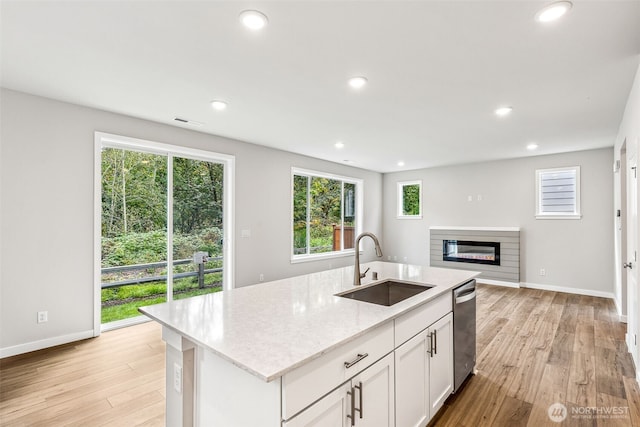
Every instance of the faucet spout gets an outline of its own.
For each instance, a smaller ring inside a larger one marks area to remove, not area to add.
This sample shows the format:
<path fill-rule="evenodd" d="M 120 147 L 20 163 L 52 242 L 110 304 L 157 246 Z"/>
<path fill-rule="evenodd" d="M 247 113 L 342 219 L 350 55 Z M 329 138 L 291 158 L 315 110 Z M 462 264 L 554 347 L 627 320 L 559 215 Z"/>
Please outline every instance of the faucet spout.
<path fill-rule="evenodd" d="M 362 238 L 366 236 L 370 237 L 374 241 L 376 254 L 379 258 L 383 256 L 381 248 L 379 242 L 377 238 L 373 233 L 368 232 L 364 232 L 357 236 L 354 244 L 355 252 L 354 280 L 353 282 L 354 286 L 361 286 L 361 279 L 365 276 L 367 271 L 363 274 L 360 273 L 359 252 L 359 243 Z"/>

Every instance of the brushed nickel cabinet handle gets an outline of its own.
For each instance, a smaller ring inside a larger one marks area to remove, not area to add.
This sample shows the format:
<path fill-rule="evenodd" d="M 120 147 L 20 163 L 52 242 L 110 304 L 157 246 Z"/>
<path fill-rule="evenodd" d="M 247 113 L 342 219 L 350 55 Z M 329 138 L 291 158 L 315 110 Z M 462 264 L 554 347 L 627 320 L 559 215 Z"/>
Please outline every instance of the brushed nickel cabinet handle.
<path fill-rule="evenodd" d="M 359 390 L 359 404 L 360 408 L 354 408 L 359 414 L 359 418 L 362 419 L 363 417 L 363 386 L 362 382 L 359 382 L 359 385 L 354 386 L 354 388 Z"/>
<path fill-rule="evenodd" d="M 360 361 L 368 356 L 368 353 L 363 353 L 365 354 L 357 354 L 357 357 L 353 360 L 350 362 L 344 362 L 344 365 L 347 369 L 358 363 Z"/>
<path fill-rule="evenodd" d="M 350 396 L 350 398 L 351 414 L 347 414 L 347 418 L 351 418 L 351 426 L 355 426 L 355 410 L 356 412 L 355 405 L 355 392 L 353 387 L 348 391 L 347 392 L 347 396 Z"/>
<path fill-rule="evenodd" d="M 431 357 L 433 357 L 433 333 L 430 333 L 428 334 L 429 340 L 427 352 L 430 356 Z"/>
<path fill-rule="evenodd" d="M 434 341 L 434 354 L 438 355 L 437 354 L 437 330 L 435 330 L 433 331 Z"/>

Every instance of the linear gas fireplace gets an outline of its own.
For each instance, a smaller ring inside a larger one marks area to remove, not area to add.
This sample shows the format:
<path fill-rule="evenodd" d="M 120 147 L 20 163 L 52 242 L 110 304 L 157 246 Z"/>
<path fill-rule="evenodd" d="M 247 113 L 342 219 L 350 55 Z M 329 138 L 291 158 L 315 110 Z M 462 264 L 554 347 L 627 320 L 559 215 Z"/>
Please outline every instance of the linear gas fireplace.
<path fill-rule="evenodd" d="M 500 265 L 500 242 L 473 241 L 465 240 L 443 240 L 443 260 L 448 261 L 470 263 L 496 265 Z"/>

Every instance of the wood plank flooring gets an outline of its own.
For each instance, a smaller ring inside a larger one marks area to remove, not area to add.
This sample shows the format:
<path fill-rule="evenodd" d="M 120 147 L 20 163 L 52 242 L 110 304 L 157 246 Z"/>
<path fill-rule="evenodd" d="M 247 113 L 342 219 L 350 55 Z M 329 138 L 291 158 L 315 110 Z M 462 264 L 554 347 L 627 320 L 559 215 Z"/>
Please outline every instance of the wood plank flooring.
<path fill-rule="evenodd" d="M 449 398 L 434 420 L 430 423 L 429 427 L 524 426 L 640 426 L 640 390 L 635 380 L 635 370 L 624 341 L 626 324 L 619 323 L 612 300 L 601 298 L 521 288 L 517 289 L 479 284 L 478 288 L 477 309 L 477 374 L 469 378 L 462 390 Z M 553 422 L 548 415 L 548 407 L 557 402 L 567 407 L 567 418 L 561 423 Z"/>
<path fill-rule="evenodd" d="M 156 322 L 142 324 L 103 333 L 100 337 L 0 360 L 0 425 L 5 426 L 163 426 L 165 406 L 164 343 L 161 339 L 161 328 Z"/>
<path fill-rule="evenodd" d="M 640 388 L 634 379 L 635 371 L 624 342 L 626 325 L 618 322 L 612 300 L 528 289 L 517 289 L 479 285 L 477 304 L 477 361 L 478 374 L 470 378 L 459 394 L 451 396 L 430 426 L 509 426 L 640 426 Z M 157 323 L 148 323 L 105 333 L 98 338 L 0 360 L 0 426 L 164 426 L 164 346 Z M 561 424 L 552 422 L 547 414 L 548 406 L 556 402 L 564 403 L 570 416 Z M 602 414 L 588 417 L 584 411 L 595 407 L 602 411 L 612 408 L 621 413 L 615 418 Z M 582 418 L 573 418 L 571 410 L 581 411 Z"/>

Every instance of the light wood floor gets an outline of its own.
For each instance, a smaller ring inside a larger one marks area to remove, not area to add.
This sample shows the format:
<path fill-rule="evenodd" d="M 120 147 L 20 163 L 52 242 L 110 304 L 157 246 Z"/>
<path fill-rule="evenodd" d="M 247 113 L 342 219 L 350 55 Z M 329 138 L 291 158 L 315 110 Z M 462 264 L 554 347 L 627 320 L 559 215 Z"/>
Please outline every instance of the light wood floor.
<path fill-rule="evenodd" d="M 624 341 L 626 325 L 618 321 L 613 302 L 607 299 L 528 289 L 518 289 L 480 285 L 477 303 L 477 375 L 471 377 L 459 393 L 450 397 L 430 426 L 474 426 L 640 426 L 640 390 L 635 380 L 634 366 Z M 561 425 L 550 420 L 547 410 L 555 402 L 565 404 L 569 415 Z M 589 416 L 586 408 L 598 408 L 600 415 Z M 606 414 L 607 409 L 618 412 L 617 418 Z"/>
<path fill-rule="evenodd" d="M 606 299 L 526 289 L 516 289 L 478 285 L 478 374 L 470 378 L 460 393 L 450 398 L 429 426 L 536 426 L 640 426 L 640 390 L 634 380 L 634 367 L 624 345 L 625 325 L 618 322 L 612 302 Z M 0 360 L 0 426 L 109 426 L 164 425 L 164 348 L 158 324 L 149 323 L 105 333 L 99 338 Z M 548 405 L 557 402 L 563 403 L 569 408 L 623 408 L 621 418 L 572 418 L 571 412 L 563 424 L 552 423 L 547 414 Z"/>
<path fill-rule="evenodd" d="M 161 339 L 161 328 L 154 322 L 148 322 L 137 326 L 106 332 L 97 338 L 28 354 L 0 360 L 0 426 L 120 426 L 164 426 L 164 359 L 164 343 Z"/>

